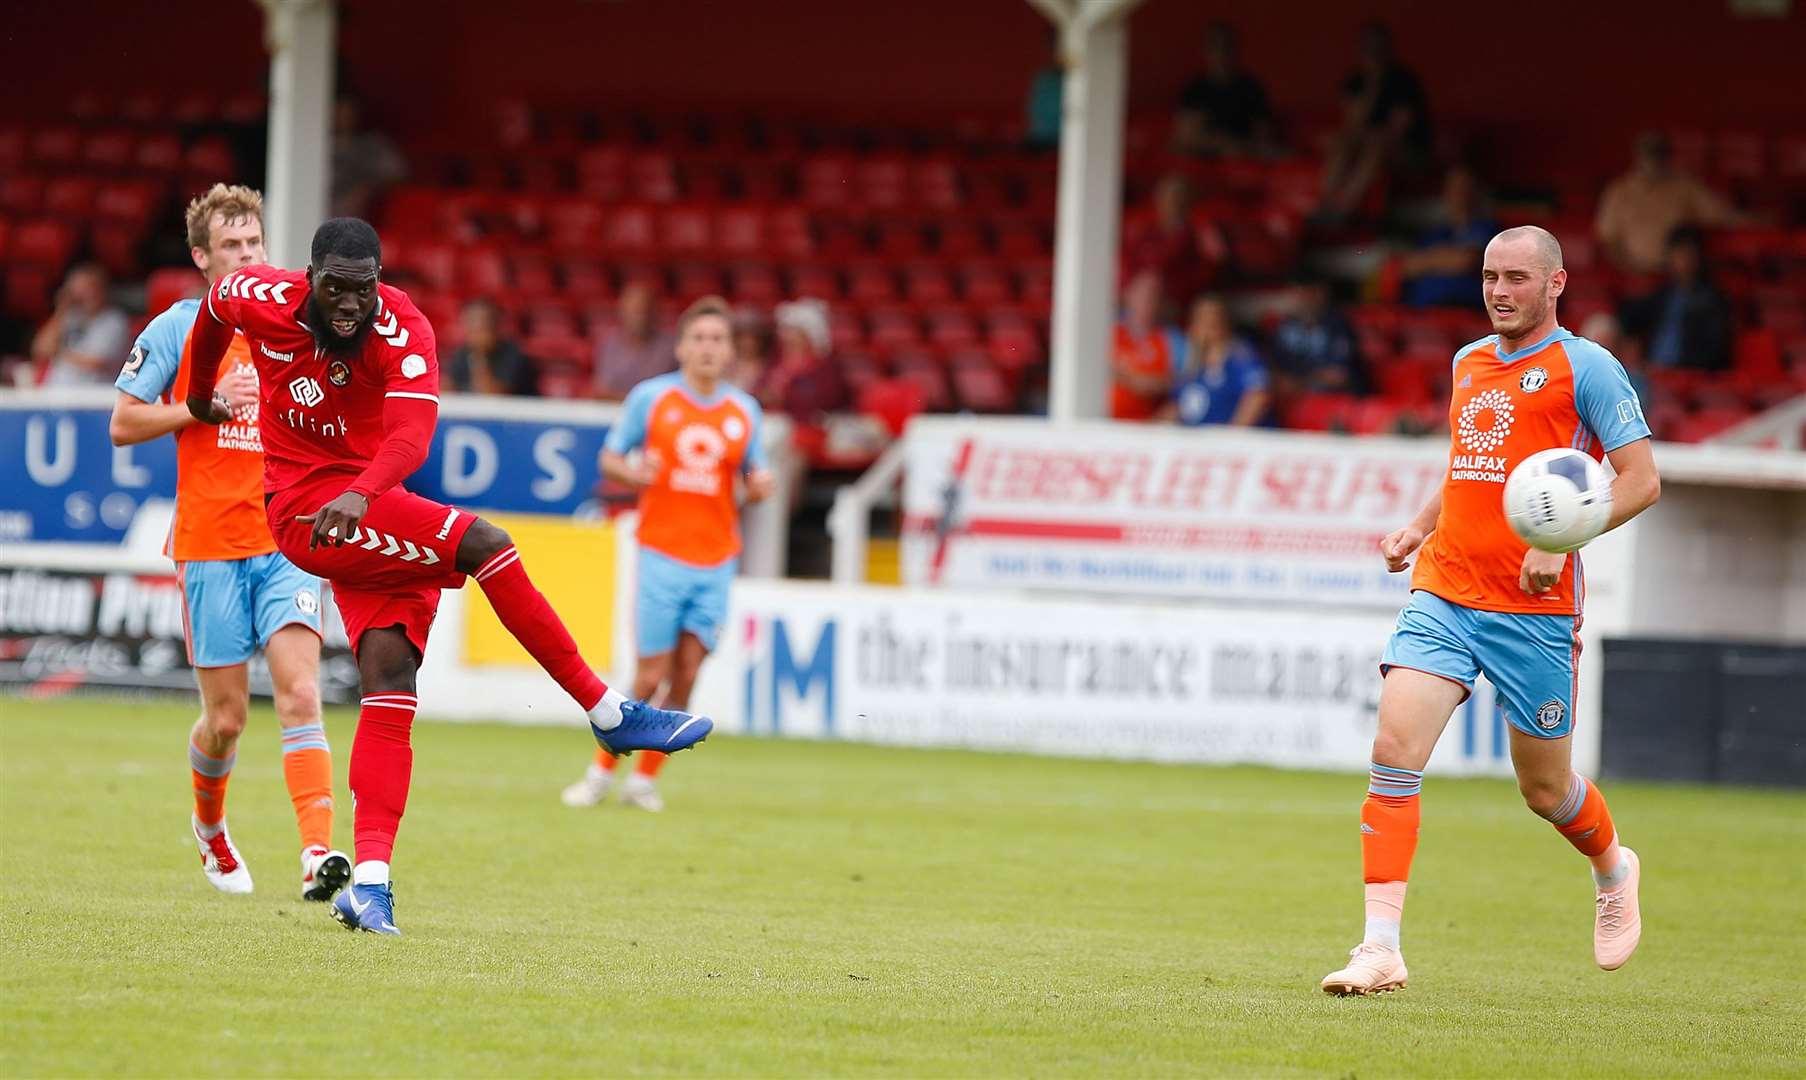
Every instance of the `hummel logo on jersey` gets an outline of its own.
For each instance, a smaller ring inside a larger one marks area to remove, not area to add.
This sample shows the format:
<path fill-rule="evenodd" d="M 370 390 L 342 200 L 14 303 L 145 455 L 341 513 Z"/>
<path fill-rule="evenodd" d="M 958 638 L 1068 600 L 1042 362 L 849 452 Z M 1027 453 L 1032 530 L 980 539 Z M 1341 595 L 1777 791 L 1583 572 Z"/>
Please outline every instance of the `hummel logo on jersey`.
<path fill-rule="evenodd" d="M 394 312 L 383 312 L 384 317 L 376 320 L 372 323 L 372 330 L 397 349 L 406 347 L 410 339 L 409 331 L 404 327 L 399 327 L 399 317 Z"/>
<path fill-rule="evenodd" d="M 287 363 L 292 363 L 295 355 L 291 352 L 278 352 L 271 349 L 264 343 L 259 342 L 259 349 L 265 355 L 276 360 Z"/>
<path fill-rule="evenodd" d="M 219 294 L 221 298 L 234 297 L 242 299 L 254 299 L 267 302 L 273 300 L 278 303 L 286 302 L 286 293 L 293 283 L 285 281 L 273 284 L 241 273 L 228 276 L 220 281 Z"/>
<path fill-rule="evenodd" d="M 325 395 L 323 389 L 315 379 L 303 376 L 297 378 L 290 382 L 288 387 L 294 399 L 303 406 L 310 408 L 318 405 L 323 401 Z"/>
<path fill-rule="evenodd" d="M 1467 388 L 1472 386 L 1472 378 L 1471 373 L 1464 376 L 1457 385 L 1460 388 Z"/>

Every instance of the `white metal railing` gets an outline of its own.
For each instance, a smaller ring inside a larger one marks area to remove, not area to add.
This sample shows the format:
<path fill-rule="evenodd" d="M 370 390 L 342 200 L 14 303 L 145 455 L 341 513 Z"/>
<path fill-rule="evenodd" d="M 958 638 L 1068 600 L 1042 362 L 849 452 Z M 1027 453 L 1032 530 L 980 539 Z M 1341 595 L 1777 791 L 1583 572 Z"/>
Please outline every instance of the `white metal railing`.
<path fill-rule="evenodd" d="M 1767 446 L 1772 442 L 1775 447 L 1784 450 L 1800 450 L 1806 447 L 1806 394 L 1801 394 L 1705 440 L 1712 444 L 1743 446 Z"/>
<path fill-rule="evenodd" d="M 831 561 L 832 580 L 838 584 L 857 584 L 866 581 L 871 511 L 875 507 L 895 500 L 897 481 L 901 474 L 906 457 L 907 434 L 892 442 L 872 465 L 852 484 L 844 486 L 837 491 L 827 521 L 832 548 Z"/>

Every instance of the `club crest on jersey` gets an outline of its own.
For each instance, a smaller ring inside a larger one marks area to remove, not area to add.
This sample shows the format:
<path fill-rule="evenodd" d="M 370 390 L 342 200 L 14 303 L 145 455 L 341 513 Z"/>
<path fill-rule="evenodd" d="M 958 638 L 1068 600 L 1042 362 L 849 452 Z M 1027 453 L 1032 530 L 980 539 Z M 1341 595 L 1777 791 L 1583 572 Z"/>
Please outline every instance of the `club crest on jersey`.
<path fill-rule="evenodd" d="M 723 421 L 722 428 L 723 432 L 729 440 L 738 441 L 745 433 L 745 427 L 738 418 L 730 416 Z"/>
<path fill-rule="evenodd" d="M 317 614 L 319 607 L 319 601 L 317 595 L 309 590 L 302 590 L 295 595 L 294 603 L 298 611 L 305 615 L 311 616 Z"/>
<path fill-rule="evenodd" d="M 143 346 L 139 344 L 133 347 L 128 360 L 123 367 L 121 376 L 128 381 L 135 380 L 143 364 L 145 357 Z"/>
<path fill-rule="evenodd" d="M 1538 391 L 1548 384 L 1549 378 L 1547 370 L 1540 366 L 1530 368 L 1523 374 L 1519 381 L 1520 389 L 1528 393 L 1532 393 Z"/>
<path fill-rule="evenodd" d="M 404 378 L 409 379 L 418 378 L 426 372 L 427 366 L 426 360 L 420 354 L 409 354 L 401 360 L 400 371 Z"/>
<path fill-rule="evenodd" d="M 1563 722 L 1566 715 L 1566 707 L 1560 700 L 1552 699 L 1542 704 L 1539 708 L 1536 715 L 1536 723 L 1544 730 L 1556 730 Z"/>
<path fill-rule="evenodd" d="M 328 366 L 328 380 L 334 387 L 345 387 L 350 380 L 351 372 L 349 365 L 343 359 L 334 359 Z"/>

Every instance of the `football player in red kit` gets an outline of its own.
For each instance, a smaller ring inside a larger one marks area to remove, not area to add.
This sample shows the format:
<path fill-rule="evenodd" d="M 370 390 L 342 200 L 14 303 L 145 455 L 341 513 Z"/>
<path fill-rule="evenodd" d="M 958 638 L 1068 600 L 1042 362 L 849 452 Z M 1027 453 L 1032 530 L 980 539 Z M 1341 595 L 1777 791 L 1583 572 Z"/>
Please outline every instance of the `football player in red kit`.
<path fill-rule="evenodd" d="M 468 511 L 432 502 L 400 486 L 425 460 L 437 416 L 439 373 L 433 329 L 404 292 L 380 282 L 381 246 L 373 227 L 357 218 L 334 218 L 321 225 L 312 239 L 310 266 L 303 272 L 250 265 L 213 284 L 194 321 L 188 406 L 194 417 L 213 424 L 230 417 L 213 399 L 217 367 L 236 330 L 244 335 L 258 370 L 264 426 L 266 515 L 278 547 L 293 564 L 330 582 L 359 665 L 362 705 L 350 761 L 356 861 L 352 883 L 333 903 L 334 916 L 350 928 L 395 935 L 388 865 L 412 774 L 410 731 L 417 704 L 415 681 L 441 591 L 474 577 L 505 627 L 587 713 L 597 742 L 611 753 L 682 750 L 702 740 L 713 726 L 709 720 L 628 700 L 605 685 L 582 658 L 566 627 L 529 579 L 507 534 Z"/>

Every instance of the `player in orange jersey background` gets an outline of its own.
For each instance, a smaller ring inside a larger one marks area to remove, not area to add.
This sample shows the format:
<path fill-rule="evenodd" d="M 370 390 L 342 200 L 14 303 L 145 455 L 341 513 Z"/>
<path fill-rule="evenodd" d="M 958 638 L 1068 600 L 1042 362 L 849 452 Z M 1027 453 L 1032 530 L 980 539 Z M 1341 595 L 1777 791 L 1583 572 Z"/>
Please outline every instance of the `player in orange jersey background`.
<path fill-rule="evenodd" d="M 182 586 L 189 656 L 202 696 L 203 711 L 190 736 L 190 763 L 195 802 L 192 825 L 207 879 L 223 892 L 251 892 L 251 876 L 225 827 L 225 794 L 248 708 L 247 662 L 260 647 L 268 660 L 282 738 L 284 770 L 301 835 L 302 897 L 325 902 L 351 875 L 349 859 L 332 848 L 333 805 L 330 750 L 321 720 L 318 684 L 321 631 L 321 583 L 279 554 L 265 518 L 258 385 L 245 338 L 234 336 L 217 389 L 234 414 L 218 426 L 197 424 L 184 403 L 190 375 L 189 332 L 200 301 L 186 298 L 149 322 L 119 376 L 110 432 L 115 445 L 139 444 L 173 432 L 178 448 L 176 511 L 166 552 L 175 561 Z M 264 261 L 261 194 L 247 187 L 218 184 L 188 205 L 185 221 L 192 259 L 211 285 L 231 271 Z"/>
<path fill-rule="evenodd" d="M 731 315 L 723 300 L 709 296 L 691 305 L 680 318 L 677 348 L 679 370 L 641 383 L 628 394 L 620 421 L 609 431 L 600 462 L 606 476 L 640 489 L 636 612 L 637 664 L 633 695 L 650 701 L 662 686 L 664 708 L 685 709 L 703 658 L 716 646 L 727 615 L 729 585 L 736 571 L 741 547 L 736 479 L 744 475 L 744 498 L 751 503 L 769 495 L 774 485 L 761 444 L 762 412 L 754 399 L 725 381 L 733 356 Z M 562 792 L 567 806 L 593 806 L 607 795 L 618 759 L 601 748 L 583 777 Z M 646 751 L 622 789 L 623 803 L 654 811 L 663 807 L 654 781 L 666 755 Z"/>

